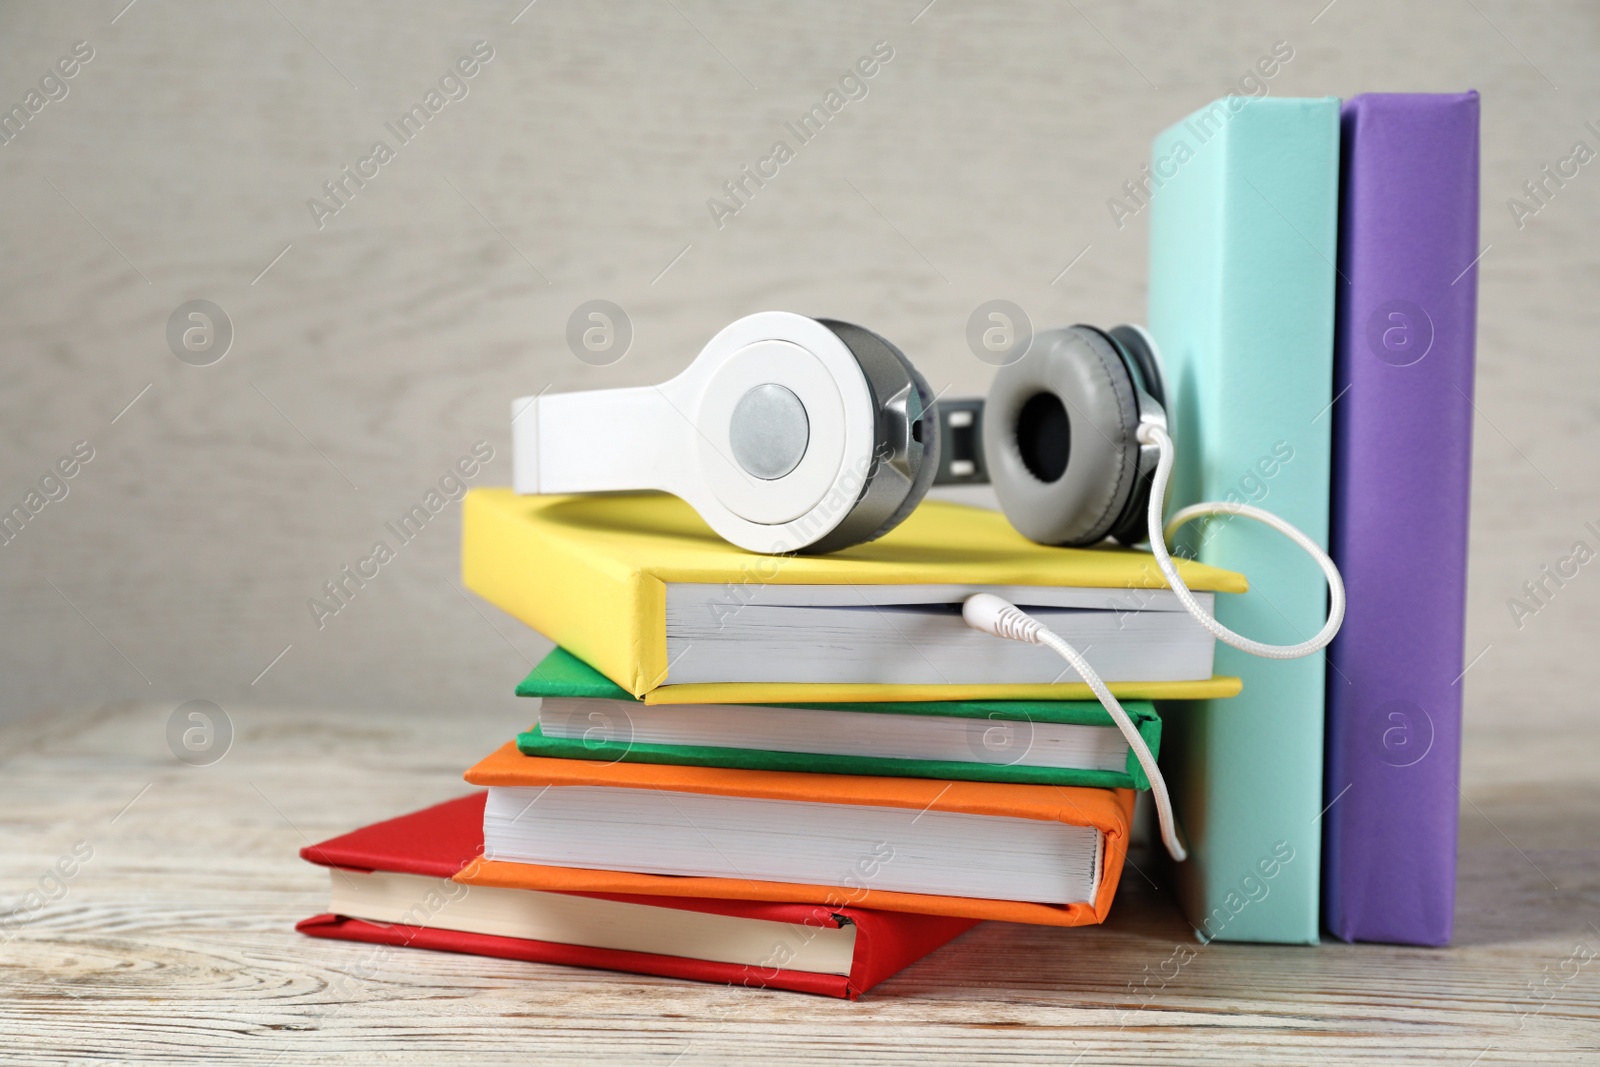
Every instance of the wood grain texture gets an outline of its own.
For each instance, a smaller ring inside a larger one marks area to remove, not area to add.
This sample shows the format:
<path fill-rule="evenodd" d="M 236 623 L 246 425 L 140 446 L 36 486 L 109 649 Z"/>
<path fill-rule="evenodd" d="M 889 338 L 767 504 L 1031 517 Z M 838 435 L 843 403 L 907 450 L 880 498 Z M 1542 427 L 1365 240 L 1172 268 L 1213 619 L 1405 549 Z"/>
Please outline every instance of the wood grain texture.
<path fill-rule="evenodd" d="M 421 951 L 313 940 L 292 932 L 293 922 L 325 907 L 326 873 L 296 858 L 302 844 L 463 792 L 459 771 L 519 724 L 495 713 L 411 714 L 377 718 L 355 711 L 233 713 L 233 747 L 212 766 L 183 766 L 166 747 L 167 706 L 122 704 L 34 718 L 0 729 L 1 898 L 8 906 L 0 1010 L 7 1064 L 126 1063 L 752 1063 L 1196 1063 L 1592 1063 L 1600 1053 L 1600 961 L 1571 963 L 1575 947 L 1600 953 L 1600 857 L 1592 828 L 1600 814 L 1600 793 L 1559 775 L 1533 794 L 1512 780 L 1475 785 L 1465 803 L 1457 945 L 1444 951 L 1331 943 L 1311 948 L 1196 943 L 1168 896 L 1144 877 L 1161 878 L 1150 856 L 1138 854 L 1108 923 L 1102 928 L 1053 929 L 986 923 L 855 1003 Z M 40 876 L 83 841 L 93 853 L 53 900 L 31 911 Z"/>

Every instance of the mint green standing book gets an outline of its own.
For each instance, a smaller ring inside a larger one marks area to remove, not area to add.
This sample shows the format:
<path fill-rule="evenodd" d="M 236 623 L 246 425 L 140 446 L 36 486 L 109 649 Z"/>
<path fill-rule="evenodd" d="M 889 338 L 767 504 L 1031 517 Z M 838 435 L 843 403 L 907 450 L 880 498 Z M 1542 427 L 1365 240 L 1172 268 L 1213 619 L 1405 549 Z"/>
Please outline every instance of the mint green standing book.
<path fill-rule="evenodd" d="M 541 722 L 517 737 L 519 751 L 529 756 L 765 770 L 928 778 L 1027 784 L 1149 789 L 1149 782 L 1133 753 L 1100 703 L 1089 701 L 969 701 L 743 705 L 645 704 L 571 653 L 558 646 L 517 687 L 518 696 L 542 698 Z M 1123 706 L 1152 753 L 1159 753 L 1161 722 L 1150 702 L 1126 701 Z M 740 737 L 765 739 L 765 745 L 738 744 Z"/>
<path fill-rule="evenodd" d="M 1278 513 L 1326 548 L 1329 517 L 1340 112 L 1339 99 L 1231 98 L 1219 100 L 1162 133 L 1153 144 L 1152 171 L 1161 182 L 1152 194 L 1149 326 L 1163 358 L 1177 456 L 1167 513 L 1196 501 L 1245 501 Z M 1324 724 L 1324 656 L 1277 662 L 1253 657 L 1218 643 L 1215 671 L 1243 678 L 1243 692 L 1233 699 L 1162 704 L 1167 734 L 1162 763 L 1192 855 L 1175 869 L 1185 913 L 1201 939 L 1315 944 L 1318 940 Z M 1201 561 L 1247 574 L 1250 593 L 1217 598 L 1217 617 L 1236 632 L 1271 643 L 1298 643 L 1321 629 L 1327 606 L 1325 582 L 1313 563 L 1285 538 L 1246 518 L 1191 523 L 1180 539 Z"/>

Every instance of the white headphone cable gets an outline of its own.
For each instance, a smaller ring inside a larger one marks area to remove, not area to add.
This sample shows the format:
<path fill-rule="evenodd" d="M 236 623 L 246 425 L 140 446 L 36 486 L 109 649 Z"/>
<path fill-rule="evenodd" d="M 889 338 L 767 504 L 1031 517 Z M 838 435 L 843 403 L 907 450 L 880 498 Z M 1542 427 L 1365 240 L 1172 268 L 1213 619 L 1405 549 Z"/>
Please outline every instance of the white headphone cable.
<path fill-rule="evenodd" d="M 1126 739 L 1149 780 L 1151 794 L 1156 806 L 1162 839 L 1173 858 L 1181 862 L 1188 856 L 1178 834 L 1166 784 L 1154 757 L 1128 715 L 1097 673 L 1073 646 L 1017 607 L 994 594 L 980 593 L 968 597 L 963 604 L 963 618 L 969 626 L 998 637 L 1049 647 L 1063 657 L 1091 688 Z"/>
<path fill-rule="evenodd" d="M 1189 613 L 1218 640 L 1257 657 L 1275 659 L 1302 658 L 1325 647 L 1337 633 L 1345 616 L 1346 598 L 1342 577 L 1333 561 L 1309 536 L 1278 516 L 1247 504 L 1200 503 L 1178 510 L 1163 530 L 1161 521 L 1165 495 L 1173 466 L 1175 449 L 1170 436 L 1159 425 L 1141 425 L 1136 436 L 1141 443 L 1158 445 L 1159 457 L 1149 496 L 1148 531 L 1150 548 L 1169 586 Z M 1321 631 L 1308 640 L 1295 645 L 1272 645 L 1236 634 L 1203 609 L 1182 580 L 1166 546 L 1166 538 L 1188 521 L 1206 515 L 1239 515 L 1259 521 L 1286 535 L 1306 552 L 1322 569 L 1329 585 L 1329 616 Z"/>
<path fill-rule="evenodd" d="M 1161 517 L 1175 452 L 1171 437 L 1159 426 L 1147 424 L 1138 429 L 1139 442 L 1158 446 L 1158 462 L 1151 486 L 1148 518 L 1150 547 L 1167 582 L 1188 612 L 1217 639 L 1260 658 L 1298 659 L 1326 647 L 1338 631 L 1344 618 L 1346 602 L 1343 581 L 1332 559 L 1304 533 L 1276 515 L 1246 504 L 1201 503 L 1179 510 L 1163 530 Z M 1265 644 L 1236 634 L 1203 609 L 1182 580 L 1166 546 L 1166 536 L 1194 518 L 1214 514 L 1240 515 L 1260 521 L 1290 538 L 1314 559 L 1327 577 L 1330 593 L 1329 618 L 1321 631 L 1311 639 L 1293 646 Z M 962 615 L 968 625 L 998 637 L 1047 646 L 1063 657 L 1089 686 L 1125 737 L 1149 780 L 1163 842 L 1173 859 L 1182 862 L 1188 857 L 1172 813 L 1170 795 L 1156 761 L 1128 715 L 1095 670 L 1072 645 L 1015 606 L 995 595 L 983 593 L 966 598 Z"/>

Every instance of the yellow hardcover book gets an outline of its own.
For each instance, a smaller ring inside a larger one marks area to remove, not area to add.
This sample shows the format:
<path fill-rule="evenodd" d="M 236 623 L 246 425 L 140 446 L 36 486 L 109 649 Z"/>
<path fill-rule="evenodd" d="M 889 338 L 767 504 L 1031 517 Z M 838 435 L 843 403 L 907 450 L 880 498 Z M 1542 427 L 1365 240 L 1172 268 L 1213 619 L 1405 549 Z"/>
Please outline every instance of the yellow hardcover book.
<path fill-rule="evenodd" d="M 763 556 L 723 542 L 682 500 L 656 493 L 521 497 L 506 488 L 469 491 L 463 506 L 463 580 L 470 589 L 568 649 L 647 704 L 1092 698 L 1088 688 L 1049 651 L 968 631 L 959 619 L 959 603 L 974 591 L 993 591 L 1023 605 L 1084 650 L 1118 697 L 1142 699 L 1228 697 L 1240 691 L 1238 679 L 1212 676 L 1212 638 L 1181 610 L 1149 554 L 1113 547 L 1074 549 L 1040 546 L 1020 536 L 998 512 L 927 500 L 900 526 L 879 540 L 827 555 Z M 1248 590 L 1243 575 L 1198 563 L 1179 562 L 1185 582 L 1202 598 Z"/>

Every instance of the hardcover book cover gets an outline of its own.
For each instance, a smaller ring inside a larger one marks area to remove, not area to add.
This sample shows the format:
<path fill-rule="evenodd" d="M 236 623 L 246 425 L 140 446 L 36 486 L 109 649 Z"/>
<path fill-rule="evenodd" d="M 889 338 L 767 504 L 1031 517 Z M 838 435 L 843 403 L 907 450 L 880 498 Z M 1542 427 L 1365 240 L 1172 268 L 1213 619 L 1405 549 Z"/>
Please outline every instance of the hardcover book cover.
<path fill-rule="evenodd" d="M 1339 939 L 1443 946 L 1451 938 L 1455 882 L 1475 343 L 1479 200 L 1479 101 L 1476 92 L 1456 94 L 1368 94 L 1349 99 L 1343 109 L 1340 269 L 1349 284 L 1340 286 L 1333 422 L 1332 554 L 1342 571 L 1350 601 L 1343 629 L 1329 650 L 1324 909 L 1326 925 Z"/>
<path fill-rule="evenodd" d="M 463 581 L 469 589 L 562 645 L 646 703 L 719 703 L 778 704 L 787 702 L 1093 699 L 1086 684 L 906 684 L 757 682 L 672 684 L 667 649 L 667 587 L 678 583 L 716 586 L 734 598 L 769 585 L 874 586 L 888 585 L 1041 586 L 1116 590 L 1113 610 L 1136 610 L 1131 592 L 1165 585 L 1148 554 L 1117 548 L 1073 549 L 1037 545 L 1018 534 L 1000 513 L 941 501 L 925 501 L 900 526 L 876 541 L 826 555 L 766 556 L 749 553 L 718 538 L 686 502 L 661 494 L 604 494 L 589 496 L 520 496 L 507 489 L 479 488 L 463 499 Z M 1216 677 L 1187 681 L 1120 681 L 1109 684 L 1116 696 L 1134 699 L 1231 695 L 1239 690 L 1237 678 Z M 1240 575 L 1199 563 L 1180 563 L 1186 581 L 1197 590 L 1238 593 L 1249 587 Z"/>
<path fill-rule="evenodd" d="M 1176 455 L 1167 513 L 1195 502 L 1241 500 L 1275 512 L 1325 547 L 1328 530 L 1339 141 L 1339 100 L 1226 97 L 1211 104 L 1159 135 L 1152 150 L 1152 172 L 1164 179 L 1152 198 L 1149 325 L 1164 360 Z M 1324 721 L 1324 657 L 1267 661 L 1218 644 L 1215 670 L 1243 679 L 1241 696 L 1163 706 L 1163 763 L 1192 856 L 1174 869 L 1187 916 L 1201 939 L 1303 943 L 1318 942 Z M 1273 643 L 1298 643 L 1321 629 L 1327 609 L 1326 583 L 1300 550 L 1269 528 L 1248 520 L 1216 518 L 1187 526 L 1179 540 L 1202 561 L 1248 575 L 1250 594 L 1217 599 L 1218 620 L 1243 635 Z"/>
<path fill-rule="evenodd" d="M 746 770 L 536 758 L 521 755 L 510 742 L 467 771 L 466 779 L 474 785 L 547 788 L 591 786 L 653 790 L 666 795 L 679 792 L 907 809 L 910 819 L 927 810 L 1043 820 L 1096 828 L 1103 837 L 1098 891 L 1093 901 L 1056 904 L 951 896 L 871 888 L 777 882 L 746 878 L 699 877 L 584 869 L 484 859 L 455 874 L 455 880 L 470 884 L 576 892 L 698 896 L 710 898 L 802 902 L 830 905 L 846 894 L 853 903 L 876 910 L 1000 920 L 1041 925 L 1072 926 L 1102 923 L 1110 909 L 1126 855 L 1134 791 Z"/>
<path fill-rule="evenodd" d="M 694 958 L 493 935 L 421 925 L 371 922 L 334 914 L 321 914 L 302 921 L 296 928 L 309 936 L 445 951 L 739 985 L 776 988 L 853 999 L 976 925 L 969 919 L 878 912 L 848 905 L 829 908 L 806 904 L 653 895 L 585 894 L 659 909 L 666 923 L 674 910 L 713 913 L 778 924 L 800 938 L 810 928 L 852 923 L 856 930 L 854 957 L 848 976 L 783 969 L 782 937 L 776 938 L 770 965 L 744 965 Z M 482 791 L 376 824 L 303 849 L 302 857 L 315 864 L 350 870 L 390 871 L 448 879 L 472 863 L 482 852 L 482 821 L 486 794 Z"/>
<path fill-rule="evenodd" d="M 519 696 L 627 702 L 589 707 L 590 726 L 581 738 L 549 736 L 539 724 L 517 736 L 518 749 L 526 755 L 558 758 L 676 764 L 694 766 L 913 777 L 1034 784 L 1149 789 L 1149 781 L 1131 748 L 1121 770 L 1028 766 L 1020 762 L 1030 749 L 1035 725 L 1062 724 L 1115 728 L 1109 715 L 1097 701 L 972 701 L 794 704 L 780 706 L 827 713 L 843 711 L 900 716 L 932 716 L 966 719 L 971 760 L 913 759 L 799 751 L 757 750 L 703 745 L 655 744 L 638 740 L 627 706 L 640 703 L 610 680 L 559 646 L 545 657 L 516 688 Z M 1149 702 L 1127 701 L 1122 705 L 1152 753 L 1159 753 L 1160 721 Z"/>

